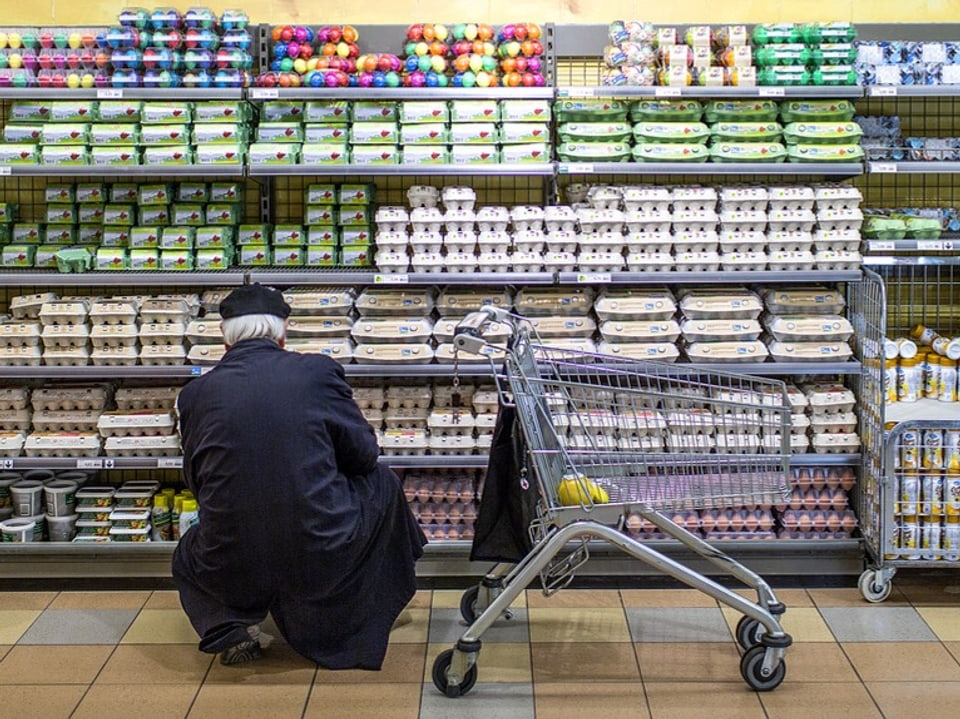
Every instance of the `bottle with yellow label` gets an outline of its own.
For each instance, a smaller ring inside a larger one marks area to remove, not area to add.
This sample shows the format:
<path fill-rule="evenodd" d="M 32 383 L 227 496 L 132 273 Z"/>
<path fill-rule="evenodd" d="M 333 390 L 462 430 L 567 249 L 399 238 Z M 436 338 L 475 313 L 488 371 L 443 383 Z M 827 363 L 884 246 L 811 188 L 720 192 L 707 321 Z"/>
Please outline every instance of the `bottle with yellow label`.
<path fill-rule="evenodd" d="M 937 354 L 927 353 L 924 358 L 923 371 L 923 397 L 928 398 L 937 398 L 939 394 L 940 358 Z"/>
<path fill-rule="evenodd" d="M 942 537 L 943 559 L 947 561 L 956 561 L 960 560 L 960 515 L 947 516 L 943 529 Z"/>
<path fill-rule="evenodd" d="M 901 359 L 898 368 L 898 401 L 903 402 L 916 402 L 920 397 L 922 374 L 916 357 L 907 359 Z"/>
<path fill-rule="evenodd" d="M 958 394 L 957 385 L 958 372 L 957 367 L 959 363 L 955 360 L 941 357 L 939 362 L 940 368 L 937 399 L 942 402 L 956 402 Z"/>
<path fill-rule="evenodd" d="M 898 401 L 898 364 L 897 359 L 885 359 L 884 386 L 884 391 L 887 405 Z"/>

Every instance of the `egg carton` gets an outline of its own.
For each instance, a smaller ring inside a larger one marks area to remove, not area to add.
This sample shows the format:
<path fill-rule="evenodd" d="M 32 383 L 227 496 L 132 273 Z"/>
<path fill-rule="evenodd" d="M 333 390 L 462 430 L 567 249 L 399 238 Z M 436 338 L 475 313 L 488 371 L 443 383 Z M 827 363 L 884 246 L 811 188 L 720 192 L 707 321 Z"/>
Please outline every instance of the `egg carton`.
<path fill-rule="evenodd" d="M 790 341 L 769 341 L 768 345 L 772 360 L 779 362 L 844 362 L 852 359 L 853 353 L 849 343 L 842 341 L 820 341 L 812 342 Z"/>
<path fill-rule="evenodd" d="M 212 289 L 204 291 L 199 300 L 201 309 L 208 313 L 219 313 L 220 302 L 230 294 L 234 288 L 225 288 L 221 289 Z"/>
<path fill-rule="evenodd" d="M 476 192 L 472 187 L 466 186 L 447 186 L 442 189 L 441 194 L 443 204 L 446 209 L 455 209 L 469 211 L 473 211 L 476 200 Z"/>
<path fill-rule="evenodd" d="M 676 271 L 689 272 L 714 272 L 720 270 L 720 257 L 718 252 L 678 252 L 675 257 L 676 262 L 675 267 Z"/>
<path fill-rule="evenodd" d="M 513 292 L 508 288 L 486 288 L 446 286 L 437 297 L 435 303 L 436 308 L 441 317 L 448 316 L 459 317 L 488 305 L 509 310 L 513 308 Z"/>
<path fill-rule="evenodd" d="M 375 235 L 374 241 L 379 249 L 391 249 L 395 251 L 404 251 L 410 240 L 410 235 L 404 230 L 391 229 L 387 230 L 382 226 L 378 226 L 378 230 Z"/>
<path fill-rule="evenodd" d="M 808 402 L 811 413 L 815 416 L 821 414 L 844 413 L 853 412 L 856 402 L 856 398 L 853 392 L 840 384 L 827 382 L 804 383 L 800 388 Z"/>
<path fill-rule="evenodd" d="M 674 268 L 674 260 L 673 255 L 668 252 L 629 252 L 625 259 L 628 271 L 637 272 L 671 272 Z"/>
<path fill-rule="evenodd" d="M 140 325 L 138 336 L 142 346 L 159 345 L 177 345 L 182 344 L 186 334 L 186 324 L 169 322 L 163 322 L 161 323 L 145 323 Z"/>
<path fill-rule="evenodd" d="M 508 232 L 500 230 L 486 230 L 480 232 L 477 237 L 477 245 L 481 253 L 488 252 L 506 252 L 512 245 L 512 237 Z"/>
<path fill-rule="evenodd" d="M 812 233 L 802 230 L 769 230 L 766 234 L 767 247 L 770 253 L 787 252 L 808 252 L 812 249 L 813 238 Z"/>
<path fill-rule="evenodd" d="M 104 441 L 104 455 L 110 457 L 136 457 L 140 456 L 155 457 L 175 457 L 182 453 L 179 439 L 175 434 L 165 436 L 109 436 Z"/>
<path fill-rule="evenodd" d="M 184 364 L 187 357 L 186 351 L 182 344 L 157 344 L 153 345 L 143 346 L 140 351 L 139 359 L 141 364 L 151 366 L 171 366 Z M 209 346 L 204 346 L 198 345 L 197 347 L 206 349 Z"/>
<path fill-rule="evenodd" d="M 850 185 L 834 183 L 813 184 L 812 188 L 817 210 L 855 208 L 859 206 L 863 198 L 859 189 Z"/>
<path fill-rule="evenodd" d="M 24 445 L 24 454 L 28 457 L 95 457 L 99 455 L 101 446 L 100 436 L 94 432 L 84 433 L 62 432 L 34 432 L 27 436 Z"/>
<path fill-rule="evenodd" d="M 696 363 L 754 363 L 766 361 L 769 355 L 766 345 L 761 340 L 736 340 L 738 341 L 714 342 L 694 342 L 686 344 L 684 349 L 690 361 Z"/>
<path fill-rule="evenodd" d="M 543 253 L 546 243 L 546 235 L 540 230 L 524 229 L 526 230 L 515 230 L 512 236 L 512 244 L 515 249 L 520 252 L 539 253 Z"/>
<path fill-rule="evenodd" d="M 544 261 L 541 253 L 515 251 L 510 255 L 513 271 L 520 273 L 525 272 L 529 273 L 542 271 L 544 267 Z"/>
<path fill-rule="evenodd" d="M 472 435 L 435 435 L 431 434 L 428 441 L 428 446 L 431 454 L 440 456 L 447 455 L 467 455 L 472 454 L 476 449 L 477 445 L 477 441 Z"/>
<path fill-rule="evenodd" d="M 121 387 L 116 390 L 114 400 L 119 411 L 172 410 L 181 388 L 177 386 L 167 386 L 165 387 Z"/>
<path fill-rule="evenodd" d="M 619 187 L 608 185 L 593 185 L 588 189 L 586 200 L 589 205 L 597 209 L 617 209 L 620 205 L 622 197 L 622 193 Z"/>
<path fill-rule="evenodd" d="M 479 354 L 464 352 L 458 352 L 456 361 L 460 364 L 489 364 L 491 358 L 495 362 L 502 362 L 506 356 L 506 347 L 491 343 L 483 347 Z M 455 353 L 455 346 L 449 342 L 444 342 L 437 344 L 434 355 L 436 363 L 447 365 L 454 363 Z"/>
<path fill-rule="evenodd" d="M 445 228 L 448 233 L 453 232 L 465 232 L 472 233 L 476 231 L 477 227 L 475 213 L 471 210 L 467 210 L 447 208 L 443 218 Z"/>
<path fill-rule="evenodd" d="M 50 292 L 27 295 L 20 295 L 11 297 L 9 303 L 9 309 L 10 313 L 14 319 L 23 320 L 40 320 L 40 312 L 44 304 L 48 304 L 58 300 L 58 296 L 54 293 Z"/>
<path fill-rule="evenodd" d="M 678 254 L 689 253 L 717 253 L 719 245 L 719 237 L 718 233 L 712 230 L 685 230 L 674 233 L 672 244 L 674 252 Z"/>
<path fill-rule="evenodd" d="M 353 342 L 348 338 L 325 338 L 323 339 L 287 339 L 286 348 L 290 351 L 302 354 L 316 354 L 323 355 L 341 364 L 349 363 L 352 359 L 355 348 Z"/>
<path fill-rule="evenodd" d="M 454 252 L 448 250 L 444 258 L 445 269 L 447 273 L 462 274 L 474 271 L 478 268 L 477 257 L 472 251 L 460 251 Z"/>
<path fill-rule="evenodd" d="M 810 210 L 770 210 L 767 214 L 768 231 L 777 232 L 800 232 L 811 233 L 817 223 L 817 216 Z"/>
<path fill-rule="evenodd" d="M 139 315 L 138 305 L 132 301 L 108 299 L 97 299 L 91 304 L 88 317 L 91 324 L 108 325 L 135 325 Z"/>
<path fill-rule="evenodd" d="M 433 334 L 433 321 L 425 318 L 416 317 L 410 318 L 386 318 L 369 316 L 358 319 L 349 329 L 349 334 L 356 342 L 365 344 L 382 343 L 413 343 L 420 344 L 428 341 Z"/>
<path fill-rule="evenodd" d="M 543 244 L 540 247 L 540 251 L 546 250 L 552 252 L 575 252 L 584 239 L 588 237 L 592 239 L 595 235 L 581 235 L 573 231 L 566 231 L 556 230 L 542 235 Z M 527 246 L 516 243 L 519 238 L 516 234 L 513 239 L 517 250 L 527 252 L 534 252 L 538 251 L 536 244 L 531 244 Z"/>
<path fill-rule="evenodd" d="M 138 344 L 138 329 L 135 325 L 117 324 L 97 324 L 90 329 L 89 338 L 94 350 L 106 348 L 136 348 Z"/>
<path fill-rule="evenodd" d="M 815 285 L 799 287 L 783 287 L 771 288 L 763 291 L 763 300 L 768 313 L 775 314 L 835 315 L 842 312 L 846 305 L 842 292 L 835 288 Z"/>
<path fill-rule="evenodd" d="M 664 442 L 662 438 L 658 436 L 646 435 L 635 435 L 631 436 L 618 436 L 616 439 L 616 448 L 621 451 L 646 452 L 662 452 L 664 448 Z"/>
<path fill-rule="evenodd" d="M 718 235 L 718 242 L 721 253 L 739 253 L 762 252 L 767 244 L 767 235 L 763 232 L 754 230 L 741 232 L 725 227 Z"/>
<path fill-rule="evenodd" d="M 436 252 L 415 252 L 410 260 L 411 265 L 414 271 L 420 273 L 443 273 L 446 260 L 444 255 L 438 251 Z"/>
<path fill-rule="evenodd" d="M 663 414 L 668 428 L 672 431 L 681 431 L 688 434 L 711 434 L 715 428 L 715 418 L 713 412 L 704 408 L 691 408 L 668 411 Z"/>
<path fill-rule="evenodd" d="M 45 349 L 57 349 L 85 348 L 89 342 L 90 334 L 90 327 L 85 324 L 53 324 L 44 326 L 41 335 L 41 339 Z"/>
<path fill-rule="evenodd" d="M 284 299 L 291 308 L 291 313 L 299 316 L 306 315 L 317 315 L 322 316 L 350 314 L 357 300 L 355 289 L 347 287 L 321 287 L 308 290 L 295 288 L 284 292 Z"/>
<path fill-rule="evenodd" d="M 615 272 L 623 270 L 625 265 L 625 258 L 620 252 L 610 251 L 587 251 L 581 250 L 577 256 L 576 265 L 581 271 L 590 272 Z"/>
<path fill-rule="evenodd" d="M 767 187 L 768 199 L 772 202 L 807 201 L 811 201 L 815 199 L 815 194 L 812 187 L 805 185 L 773 185 Z"/>
<path fill-rule="evenodd" d="M 12 410 L 18 410 L 27 408 L 30 404 L 30 390 L 25 387 L 0 387 L 0 412 Z"/>
<path fill-rule="evenodd" d="M 34 431 L 41 432 L 97 432 L 97 425 L 101 410 L 39 410 L 33 413 L 32 422 Z"/>
<path fill-rule="evenodd" d="M 592 338 L 554 337 L 546 343 L 552 348 L 564 351 L 570 351 L 578 353 L 597 354 L 597 348 L 596 344 Z"/>
<path fill-rule="evenodd" d="M 32 427 L 32 418 L 33 412 L 29 407 L 15 410 L 5 410 L 0 413 L 0 431 L 6 432 L 29 431 Z"/>
<path fill-rule="evenodd" d="M 579 235 L 578 242 L 581 253 L 585 251 L 622 253 L 626 243 L 626 237 L 621 231 L 613 231 L 607 232 Z"/>
<path fill-rule="evenodd" d="M 545 211 L 543 207 L 532 205 L 516 205 L 510 209 L 510 218 L 512 226 L 515 232 L 529 230 L 542 232 L 545 216 Z"/>
<path fill-rule="evenodd" d="M 716 188 L 696 185 L 679 185 L 673 187 L 671 191 L 671 198 L 674 210 L 689 211 L 695 211 L 715 209 L 718 198 Z"/>
<path fill-rule="evenodd" d="M 817 250 L 814 254 L 814 260 L 817 269 L 830 271 L 847 270 L 855 270 L 861 267 L 863 259 L 860 253 L 856 251 L 828 250 Z"/>
<path fill-rule="evenodd" d="M 208 314 L 202 318 L 193 320 L 187 325 L 184 336 L 185 339 L 192 344 L 223 344 L 223 336 L 220 324 L 221 320 L 219 315 Z"/>
<path fill-rule="evenodd" d="M 22 453 L 26 437 L 25 432 L 12 432 L 2 431 L 0 434 L 0 457 L 10 458 L 15 457 L 19 457 Z"/>
<path fill-rule="evenodd" d="M 21 346 L 17 347 L 9 346 L 0 346 L 0 366 L 39 366 L 42 362 L 42 349 L 38 344 L 37 346 Z"/>
<path fill-rule="evenodd" d="M 578 225 L 578 219 L 576 211 L 568 205 L 560 205 L 544 207 L 544 224 L 547 232 L 575 232 Z"/>
<path fill-rule="evenodd" d="M 764 211 L 735 211 L 725 210 L 718 215 L 721 229 L 732 229 L 739 232 L 758 231 L 765 231 L 767 226 L 768 217 L 768 213 Z"/>
<path fill-rule="evenodd" d="M 677 309 L 676 301 L 672 292 L 666 288 L 651 287 L 640 289 L 605 288 L 595 299 L 593 306 L 596 315 L 601 321 L 614 320 L 666 320 L 672 318 Z"/>
<path fill-rule="evenodd" d="M 410 216 L 405 207 L 401 206 L 382 206 L 377 208 L 374 218 L 379 232 L 404 233 L 410 220 Z"/>
<path fill-rule="evenodd" d="M 481 436 L 483 434 L 493 434 L 495 430 L 498 415 L 493 413 L 476 415 L 475 419 L 477 436 Z"/>
<path fill-rule="evenodd" d="M 801 411 L 799 413 L 794 410 L 797 408 L 792 408 L 792 413 L 790 416 L 790 421 L 791 433 L 801 435 L 805 435 L 807 430 L 811 425 L 810 417 Z"/>
<path fill-rule="evenodd" d="M 438 233 L 441 231 L 443 224 L 443 214 L 438 207 L 417 207 L 410 211 L 410 221 L 414 234 L 421 232 Z"/>
<path fill-rule="evenodd" d="M 788 435 L 787 444 L 790 454 L 802 454 L 808 452 L 810 445 L 810 439 L 804 434 L 792 433 Z M 782 446 L 781 435 L 777 434 L 764 435 L 761 439 L 761 449 L 766 452 L 771 453 L 780 453 Z"/>
<path fill-rule="evenodd" d="M 474 417 L 469 409 L 434 409 L 427 418 L 427 423 L 431 436 L 446 436 L 467 435 L 471 436 L 476 425 Z"/>
<path fill-rule="evenodd" d="M 688 318 L 683 320 L 680 326 L 684 339 L 688 342 L 728 342 L 748 340 L 757 340 L 763 331 L 759 321 L 755 319 L 714 319 Z"/>
<path fill-rule="evenodd" d="M 857 519 L 852 510 L 816 510 L 812 509 L 794 510 L 783 511 L 780 518 L 786 530 L 824 530 L 853 532 L 857 525 Z"/>
<path fill-rule="evenodd" d="M 668 432 L 666 438 L 666 447 L 669 452 L 705 452 L 714 450 L 716 446 L 716 441 L 713 436 L 706 434 L 693 434 L 673 432 Z"/>
<path fill-rule="evenodd" d="M 488 232 L 505 232 L 510 224 L 510 212 L 508 208 L 504 206 L 486 206 L 478 209 L 475 215 L 475 220 L 481 233 Z"/>
<path fill-rule="evenodd" d="M 577 254 L 574 252 L 567 252 L 551 251 L 543 254 L 543 265 L 545 270 L 549 272 L 571 272 L 577 269 Z"/>
<path fill-rule="evenodd" d="M 861 245 L 861 235 L 859 231 L 853 230 L 833 230 L 827 231 L 819 229 L 812 234 L 812 242 L 814 250 L 818 252 L 823 251 L 833 251 L 838 253 L 847 252 L 857 252 Z"/>
<path fill-rule="evenodd" d="M 482 252 L 476 256 L 476 266 L 480 272 L 491 273 L 505 273 L 509 272 L 512 266 L 511 261 L 511 256 L 503 252 Z"/>
<path fill-rule="evenodd" d="M 432 288 L 398 288 L 366 287 L 356 299 L 355 306 L 362 317 L 404 318 L 421 317 L 427 317 L 432 313 L 436 302 L 436 291 Z"/>
<path fill-rule="evenodd" d="M 810 420 L 810 426 L 815 434 L 852 433 L 856 431 L 857 425 L 857 416 L 852 412 L 839 412 L 835 413 L 814 415 Z"/>
<path fill-rule="evenodd" d="M 15 347 L 35 347 L 40 345 L 43 327 L 41 323 L 33 321 L 25 321 L 11 320 L 0 323 L 0 346 Z"/>
<path fill-rule="evenodd" d="M 429 448 L 429 440 L 425 430 L 388 430 L 380 433 L 379 442 L 384 454 L 395 456 L 417 456 L 425 454 Z"/>
<path fill-rule="evenodd" d="M 409 245 L 414 252 L 421 253 L 440 253 L 444 240 L 443 236 L 439 230 L 433 230 L 429 231 L 423 230 L 417 230 L 409 237 Z"/>
<path fill-rule="evenodd" d="M 808 250 L 796 251 L 785 251 L 779 250 L 769 252 L 767 261 L 770 270 L 777 271 L 805 271 L 812 270 L 815 264 L 813 253 Z"/>
<path fill-rule="evenodd" d="M 375 253 L 374 260 L 374 264 L 381 273 L 386 274 L 395 274 L 406 273 L 409 267 L 409 260 L 404 247 L 404 251 L 379 250 Z"/>
<path fill-rule="evenodd" d="M 641 212 L 651 212 L 656 213 L 669 212 L 669 208 L 672 201 L 671 192 L 667 187 L 651 185 L 625 186 L 621 188 L 621 201 L 626 213 Z"/>
<path fill-rule="evenodd" d="M 375 344 L 363 343 L 355 346 L 353 350 L 353 357 L 358 364 L 375 365 L 429 364 L 433 359 L 434 352 L 429 343 L 379 343 Z"/>
<path fill-rule="evenodd" d="M 540 317 L 557 315 L 570 316 L 582 316 L 590 313 L 596 293 L 592 287 L 524 287 L 516 294 L 514 303 L 517 313 L 529 317 Z"/>
<path fill-rule="evenodd" d="M 427 426 L 426 421 L 426 417 L 408 416 L 391 416 L 384 413 L 383 424 L 384 429 L 391 430 L 426 430 Z"/>
<path fill-rule="evenodd" d="M 820 230 L 827 231 L 860 231 L 862 227 L 864 217 L 862 212 L 859 208 L 851 207 L 852 208 L 834 209 L 819 209 L 816 215 L 817 225 Z"/>
<path fill-rule="evenodd" d="M 89 311 L 89 306 L 86 300 L 73 301 L 60 299 L 43 303 L 39 312 L 39 318 L 44 326 L 71 326 L 75 325 L 82 326 L 87 322 Z"/>
<path fill-rule="evenodd" d="M 772 218 L 777 215 L 785 213 L 802 213 L 803 216 L 814 216 L 814 212 L 815 204 L 811 196 L 810 198 L 798 198 L 771 200 L 768 209 L 769 216 Z"/>
<path fill-rule="evenodd" d="M 761 444 L 761 439 L 759 435 L 755 434 L 732 434 L 718 433 L 715 437 L 715 447 L 718 454 L 755 454 L 760 450 Z"/>
<path fill-rule="evenodd" d="M 563 194 L 568 204 L 572 204 L 585 203 L 587 199 L 588 193 L 591 186 L 589 183 L 571 183 L 563 189 Z"/>
<path fill-rule="evenodd" d="M 721 214 L 725 212 L 730 213 L 745 213 L 766 212 L 768 207 L 768 203 L 766 199 L 762 198 L 754 199 L 728 200 L 721 199 L 717 207 L 717 211 Z"/>
<path fill-rule="evenodd" d="M 853 328 L 851 323 L 844 317 L 837 315 L 803 315 L 797 314 L 785 315 L 769 314 L 764 317 L 763 324 L 768 333 L 776 340 L 782 341 L 799 342 L 848 341 L 853 335 Z"/>
<path fill-rule="evenodd" d="M 608 342 L 653 343 L 675 342 L 680 337 L 680 325 L 674 320 L 610 320 L 602 322 L 599 327 L 600 336 Z"/>
<path fill-rule="evenodd" d="M 380 410 L 385 406 L 386 398 L 384 386 L 372 386 L 368 387 L 352 387 L 353 398 L 360 409 L 364 411 L 371 410 Z"/>
<path fill-rule="evenodd" d="M 675 234 L 683 232 L 692 232 L 696 233 L 711 232 L 716 233 L 719 221 L 719 217 L 715 211 L 711 209 L 691 211 L 681 211 L 675 210 L 672 214 L 672 226 Z"/>
<path fill-rule="evenodd" d="M 422 185 L 412 185 L 406 192 L 407 201 L 411 208 L 436 207 L 440 200 L 440 189 L 435 187 Z"/>
<path fill-rule="evenodd" d="M 460 317 L 445 317 L 436 321 L 433 326 L 433 337 L 438 342 L 452 342 L 454 338 L 457 327 L 464 318 Z M 483 336 L 486 341 L 496 344 L 503 344 L 513 335 L 513 331 L 506 323 L 498 322 L 489 322 L 483 330 Z"/>
<path fill-rule="evenodd" d="M 626 223 L 626 216 L 618 209 L 581 209 L 577 211 L 579 228 L 582 234 L 599 233 L 618 231 L 622 231 Z"/>
<path fill-rule="evenodd" d="M 849 499 L 845 490 L 828 488 L 821 482 L 817 488 L 813 488 L 809 483 L 802 487 L 799 483 L 791 482 L 794 487 L 786 504 L 785 509 L 797 510 L 804 509 L 810 510 L 817 509 L 825 510 L 829 509 L 838 510 L 844 510 L 849 508 Z"/>
<path fill-rule="evenodd" d="M 673 236 L 671 232 L 667 231 L 665 232 L 647 233 L 629 232 L 623 236 L 624 248 L 630 253 L 669 253 L 673 245 Z"/>
<path fill-rule="evenodd" d="M 287 328 L 287 338 L 309 338 L 348 337 L 354 322 L 351 317 L 339 315 L 331 316 L 292 316 L 288 319 Z"/>
<path fill-rule="evenodd" d="M 90 362 L 90 350 L 86 345 L 78 346 L 53 346 L 45 347 L 43 353 L 43 363 L 48 366 L 87 366 Z"/>
<path fill-rule="evenodd" d="M 567 317 L 558 316 L 530 318 L 530 323 L 539 336 L 545 340 L 562 337 L 577 337 L 584 338 L 591 337 L 597 329 L 596 321 L 591 316 L 573 316 Z"/>
<path fill-rule="evenodd" d="M 770 193 L 767 187 L 760 185 L 737 184 L 724 186 L 719 189 L 718 196 L 719 202 L 724 204 L 747 203 L 763 203 L 765 206 L 769 198 Z"/>
<path fill-rule="evenodd" d="M 455 386 L 448 384 L 435 383 L 432 388 L 433 398 L 433 404 L 435 409 L 452 408 L 457 408 L 461 409 L 466 408 L 469 412 L 469 407 L 472 403 L 476 387 L 469 384 L 462 384 Z M 454 407 L 454 397 L 459 397 L 457 406 Z"/>
<path fill-rule="evenodd" d="M 630 211 L 624 215 L 624 220 L 623 224 L 628 234 L 659 235 L 671 232 L 673 223 L 673 216 L 670 212 L 656 211 L 647 212 L 639 211 Z"/>
<path fill-rule="evenodd" d="M 154 298 L 145 301 L 140 308 L 140 319 L 142 324 L 173 324 L 186 325 L 198 312 L 185 299 L 168 299 Z"/>
<path fill-rule="evenodd" d="M 478 233 L 466 230 L 455 230 L 451 231 L 449 227 L 446 234 L 443 238 L 443 245 L 448 251 L 474 253 L 476 249 L 478 238 Z"/>

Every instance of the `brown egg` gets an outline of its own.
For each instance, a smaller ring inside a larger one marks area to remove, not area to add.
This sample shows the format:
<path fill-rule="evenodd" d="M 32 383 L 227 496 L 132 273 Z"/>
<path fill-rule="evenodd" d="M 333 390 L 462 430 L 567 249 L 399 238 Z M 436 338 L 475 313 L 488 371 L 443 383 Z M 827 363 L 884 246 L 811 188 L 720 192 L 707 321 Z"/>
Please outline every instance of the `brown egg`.
<path fill-rule="evenodd" d="M 704 532 L 709 532 L 714 531 L 717 526 L 717 510 L 704 510 L 701 516 L 701 526 Z"/>
<path fill-rule="evenodd" d="M 768 510 L 759 512 L 758 513 L 759 528 L 763 531 L 769 531 L 773 528 L 774 520 L 772 513 Z"/>
<path fill-rule="evenodd" d="M 841 520 L 841 526 L 845 532 L 851 532 L 857 527 L 857 520 L 854 514 L 851 510 L 846 510 L 842 513 Z"/>
<path fill-rule="evenodd" d="M 808 532 L 813 528 L 813 523 L 810 514 L 805 510 L 801 510 L 797 515 L 797 527 L 799 531 Z"/>
<path fill-rule="evenodd" d="M 826 486 L 828 474 L 832 470 L 821 468 L 814 468 L 812 472 L 811 483 L 813 488 L 819 489 Z"/>
<path fill-rule="evenodd" d="M 825 525 L 828 531 L 833 532 L 841 531 L 842 526 L 842 518 L 839 512 L 834 511 L 830 511 L 826 513 Z"/>
<path fill-rule="evenodd" d="M 820 509 L 826 510 L 831 507 L 833 499 L 831 494 L 832 490 L 824 489 L 818 493 L 818 498 L 817 507 Z"/>
<path fill-rule="evenodd" d="M 803 509 L 807 510 L 811 510 L 817 507 L 819 499 L 819 491 L 816 489 L 810 489 L 805 492 L 803 497 L 802 504 Z"/>
<path fill-rule="evenodd" d="M 849 499 L 846 491 L 839 489 L 831 490 L 831 508 L 835 510 L 844 510 L 848 508 L 849 504 Z"/>
<path fill-rule="evenodd" d="M 803 505 L 804 490 L 794 489 L 791 494 L 787 506 L 792 510 L 799 510 Z"/>
<path fill-rule="evenodd" d="M 849 467 L 840 469 L 840 488 L 848 492 L 856 485 L 856 474 L 854 469 Z"/>

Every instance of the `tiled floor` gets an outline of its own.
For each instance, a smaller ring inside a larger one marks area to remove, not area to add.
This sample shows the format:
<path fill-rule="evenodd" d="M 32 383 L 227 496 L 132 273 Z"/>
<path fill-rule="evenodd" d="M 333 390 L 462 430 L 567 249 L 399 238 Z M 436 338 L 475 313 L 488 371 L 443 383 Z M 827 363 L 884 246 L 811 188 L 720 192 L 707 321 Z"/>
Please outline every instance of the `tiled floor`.
<path fill-rule="evenodd" d="M 531 589 L 516 603 L 513 620 L 502 620 L 484 635 L 476 687 L 464 697 L 449 700 L 435 689 L 429 677 L 435 656 L 452 645 L 464 629 L 458 608 L 461 591 L 421 590 L 410 606 L 414 622 L 395 631 L 382 672 L 326 671 L 301 658 L 282 642 L 273 643 L 259 663 L 228 668 L 196 650 L 196 638 L 172 591 L 84 592 L 0 592 L 0 713 L 17 719 L 208 718 L 333 718 L 415 719 L 422 717 L 481 719 L 642 718 L 779 719 L 945 717 L 960 716 L 960 589 L 949 574 L 922 576 L 898 575 L 891 598 L 881 605 L 866 604 L 856 588 L 788 588 L 776 592 L 789 609 L 782 622 L 795 641 L 786 654 L 787 678 L 775 692 L 755 693 L 739 678 L 739 650 L 731 634 L 739 615 L 697 591 L 682 589 L 570 589 L 548 598 Z"/>

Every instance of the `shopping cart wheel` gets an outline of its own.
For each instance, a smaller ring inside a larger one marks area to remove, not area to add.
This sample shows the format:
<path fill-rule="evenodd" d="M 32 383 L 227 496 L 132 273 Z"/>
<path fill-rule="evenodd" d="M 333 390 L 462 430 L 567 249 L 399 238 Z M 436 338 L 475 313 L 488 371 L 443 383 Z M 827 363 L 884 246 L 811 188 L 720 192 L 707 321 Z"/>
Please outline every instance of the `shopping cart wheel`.
<path fill-rule="evenodd" d="M 892 590 L 892 583 L 889 581 L 882 581 L 878 572 L 873 569 L 867 569 L 861 575 L 859 579 L 858 586 L 863 596 L 868 602 L 875 603 L 879 603 L 885 601 L 889 596 Z"/>
<path fill-rule="evenodd" d="M 764 658 L 767 648 L 763 646 L 755 646 L 745 652 L 741 659 L 740 669 L 742 677 L 751 688 L 757 691 L 769 691 L 774 689 L 782 683 L 786 673 L 785 663 L 781 660 L 779 664 L 775 666 L 769 675 L 765 675 L 762 670 Z"/>
<path fill-rule="evenodd" d="M 474 585 L 465 591 L 462 596 L 460 602 L 460 611 L 462 617 L 468 625 L 472 625 L 476 620 L 479 615 L 477 611 L 477 607 L 480 589 L 478 585 Z"/>
<path fill-rule="evenodd" d="M 760 637 L 764 629 L 761 623 L 755 619 L 744 616 L 738 622 L 735 635 L 738 643 L 744 650 L 748 650 L 760 644 Z"/>
<path fill-rule="evenodd" d="M 473 664 L 467 671 L 460 685 L 451 685 L 447 678 L 447 671 L 451 665 L 454 649 L 448 649 L 437 656 L 432 669 L 432 680 L 438 690 L 450 698 L 456 698 L 469 692 L 476 682 L 478 673 L 477 665 Z"/>

